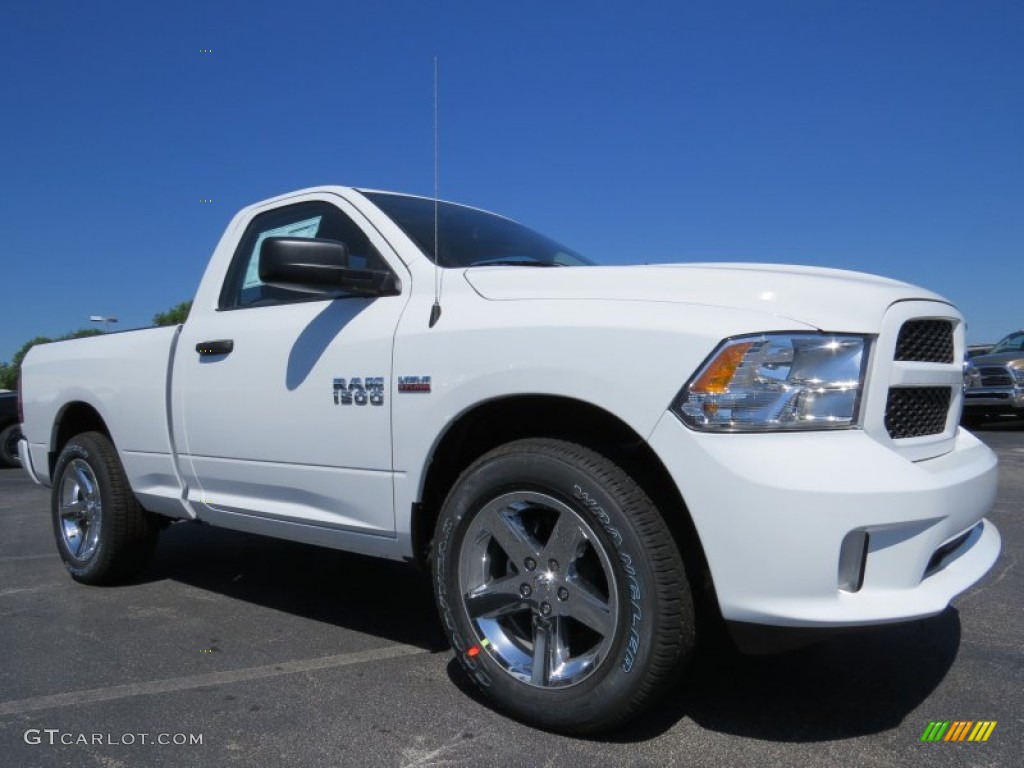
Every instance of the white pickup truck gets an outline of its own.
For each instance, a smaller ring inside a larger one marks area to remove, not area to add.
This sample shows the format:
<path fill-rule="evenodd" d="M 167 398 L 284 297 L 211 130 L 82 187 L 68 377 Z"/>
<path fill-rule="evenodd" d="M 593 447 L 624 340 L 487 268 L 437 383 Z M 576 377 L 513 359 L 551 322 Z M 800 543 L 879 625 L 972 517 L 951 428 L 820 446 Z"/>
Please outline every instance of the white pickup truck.
<path fill-rule="evenodd" d="M 461 664 L 487 695 L 515 717 L 558 731 L 592 732 L 623 722 L 672 686 L 695 644 L 699 615 L 720 616 L 746 646 L 762 627 L 826 630 L 936 615 L 991 568 L 1000 550 L 999 533 L 983 516 L 995 501 L 997 466 L 993 452 L 957 424 L 962 406 L 964 319 L 948 301 L 916 286 L 858 273 L 790 266 L 739 264 L 596 266 L 558 243 L 505 218 L 476 209 L 419 197 L 333 186 L 299 191 L 242 209 L 216 246 L 185 324 L 35 346 L 22 368 L 23 466 L 35 481 L 51 487 L 55 541 L 73 579 L 96 584 L 130 577 L 144 567 L 167 520 L 195 521 L 382 557 L 430 563 L 442 622 Z"/>

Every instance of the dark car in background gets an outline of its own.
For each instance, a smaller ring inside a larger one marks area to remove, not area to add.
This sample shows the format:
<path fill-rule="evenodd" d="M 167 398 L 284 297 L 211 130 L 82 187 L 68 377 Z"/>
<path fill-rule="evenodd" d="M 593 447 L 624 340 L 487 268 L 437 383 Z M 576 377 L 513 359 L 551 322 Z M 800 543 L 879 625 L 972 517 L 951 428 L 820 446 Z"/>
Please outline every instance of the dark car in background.
<path fill-rule="evenodd" d="M 970 358 L 965 365 L 965 380 L 964 403 L 962 422 L 969 426 L 976 426 L 988 420 L 1010 413 L 1024 418 L 1024 329 L 1005 336 L 986 353 Z"/>
<path fill-rule="evenodd" d="M 17 392 L 0 392 L 0 467 L 15 467 L 20 466 L 17 450 L 17 445 L 21 435 L 17 405 Z"/>

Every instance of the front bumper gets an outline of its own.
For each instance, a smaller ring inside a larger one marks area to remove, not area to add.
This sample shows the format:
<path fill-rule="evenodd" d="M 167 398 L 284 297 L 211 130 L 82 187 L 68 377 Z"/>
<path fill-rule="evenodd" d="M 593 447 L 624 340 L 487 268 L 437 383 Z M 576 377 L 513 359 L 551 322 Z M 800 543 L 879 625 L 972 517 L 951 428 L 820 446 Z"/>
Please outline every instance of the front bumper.
<path fill-rule="evenodd" d="M 996 499 L 997 463 L 993 452 L 968 432 L 958 430 L 949 452 L 932 459 L 913 461 L 859 430 L 806 433 L 744 434 L 711 434 L 688 431 L 672 413 L 666 413 L 648 440 L 673 477 L 687 505 L 707 557 L 723 618 L 730 621 L 789 627 L 846 627 L 907 620 L 935 615 L 990 570 L 1000 551 L 999 531 L 983 517 Z M 850 540 L 868 542 L 851 559 Z M 862 571 L 851 587 L 849 576 L 851 564 Z"/>
<path fill-rule="evenodd" d="M 963 404 L 965 409 L 972 408 L 983 408 L 987 410 L 1024 411 L 1024 388 L 1018 387 L 985 387 L 983 388 L 969 388 L 965 390 Z"/>

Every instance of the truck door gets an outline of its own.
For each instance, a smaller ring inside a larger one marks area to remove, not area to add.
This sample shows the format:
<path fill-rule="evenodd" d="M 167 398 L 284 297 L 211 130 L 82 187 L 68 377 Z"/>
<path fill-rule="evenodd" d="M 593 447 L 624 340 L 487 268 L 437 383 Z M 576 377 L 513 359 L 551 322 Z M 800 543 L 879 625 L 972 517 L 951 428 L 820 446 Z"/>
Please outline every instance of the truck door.
<path fill-rule="evenodd" d="M 390 384 L 393 336 L 410 288 L 407 273 L 387 244 L 350 203 L 331 194 L 318 194 L 256 212 L 248 222 L 228 265 L 219 297 L 201 289 L 178 344 L 171 387 L 173 426 L 189 496 L 200 516 L 234 527 L 263 530 L 255 521 L 299 523 L 319 528 L 389 536 L 395 531 L 392 485 Z M 269 236 L 312 237 L 342 241 L 348 248 L 352 268 L 391 269 L 404 287 L 400 296 L 313 295 L 262 284 L 258 271 L 260 244 Z"/>

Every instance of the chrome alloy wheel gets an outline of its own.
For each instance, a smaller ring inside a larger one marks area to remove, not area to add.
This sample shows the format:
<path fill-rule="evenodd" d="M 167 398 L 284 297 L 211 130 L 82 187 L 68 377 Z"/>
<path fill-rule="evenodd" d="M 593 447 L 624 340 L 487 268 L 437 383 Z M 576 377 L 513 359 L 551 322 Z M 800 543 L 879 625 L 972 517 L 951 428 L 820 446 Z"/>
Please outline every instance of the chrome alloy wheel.
<path fill-rule="evenodd" d="M 76 458 L 69 463 L 62 476 L 60 492 L 60 529 L 64 544 L 71 555 L 80 560 L 88 560 L 95 552 L 98 546 L 102 519 L 102 502 L 96 477 L 92 469 L 84 460 Z"/>
<path fill-rule="evenodd" d="M 462 599 L 476 635 L 476 643 L 510 675 L 523 682 L 541 688 L 569 687 L 588 678 L 608 657 L 618 622 L 619 603 L 614 571 L 607 552 L 588 521 L 567 504 L 545 493 L 523 491 L 503 495 L 488 502 L 470 522 L 460 552 L 458 576 Z"/>

